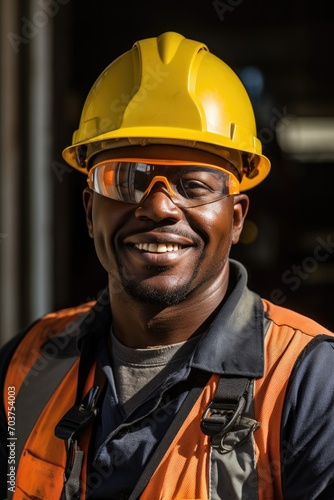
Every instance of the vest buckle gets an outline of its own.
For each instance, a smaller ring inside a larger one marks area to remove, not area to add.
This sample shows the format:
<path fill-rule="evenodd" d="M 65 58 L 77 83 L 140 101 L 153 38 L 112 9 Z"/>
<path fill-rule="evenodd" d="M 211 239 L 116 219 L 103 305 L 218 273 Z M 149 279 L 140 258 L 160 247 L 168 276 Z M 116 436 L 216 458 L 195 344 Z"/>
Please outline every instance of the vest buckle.
<path fill-rule="evenodd" d="M 66 441 L 75 439 L 81 432 L 84 429 L 94 420 L 99 410 L 95 407 L 96 397 L 100 387 L 96 386 L 91 389 L 88 394 L 86 400 L 79 405 L 76 405 L 69 409 L 59 422 L 55 428 L 55 436 Z"/>
<path fill-rule="evenodd" d="M 204 411 L 201 422 L 201 429 L 203 433 L 211 437 L 218 435 L 223 436 L 229 432 L 232 429 L 238 418 L 242 413 L 246 404 L 246 399 L 242 397 L 236 402 L 218 402 L 212 401 Z"/>

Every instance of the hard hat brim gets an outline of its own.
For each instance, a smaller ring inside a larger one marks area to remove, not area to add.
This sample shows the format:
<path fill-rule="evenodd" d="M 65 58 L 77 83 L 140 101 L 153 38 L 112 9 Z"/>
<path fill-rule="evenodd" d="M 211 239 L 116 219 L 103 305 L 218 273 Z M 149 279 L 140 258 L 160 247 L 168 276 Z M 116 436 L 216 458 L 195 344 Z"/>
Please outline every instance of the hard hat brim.
<path fill-rule="evenodd" d="M 266 178 L 270 171 L 271 165 L 269 159 L 261 153 L 254 153 L 254 150 L 261 149 L 261 145 L 256 137 L 249 138 L 245 143 L 245 147 L 241 150 L 236 148 L 234 134 L 234 140 L 227 137 L 223 137 L 206 131 L 201 133 L 197 131 L 192 131 L 187 129 L 163 127 L 156 128 L 152 127 L 136 127 L 136 129 L 126 128 L 120 129 L 96 136 L 96 135 L 90 140 L 79 141 L 64 149 L 63 153 L 63 157 L 69 165 L 83 173 L 88 174 L 87 164 L 90 158 L 95 154 L 106 149 L 118 148 L 131 145 L 167 144 L 182 145 L 194 149 L 205 150 L 226 158 L 226 151 L 254 154 L 256 161 L 256 174 L 251 177 L 243 176 L 240 185 L 240 190 L 245 191 L 254 187 L 260 183 Z M 84 146 L 92 150 L 80 164 L 79 160 L 80 156 L 79 151 Z M 237 138 L 238 144 L 240 146 L 240 138 Z M 230 160 L 234 165 L 234 160 Z"/>

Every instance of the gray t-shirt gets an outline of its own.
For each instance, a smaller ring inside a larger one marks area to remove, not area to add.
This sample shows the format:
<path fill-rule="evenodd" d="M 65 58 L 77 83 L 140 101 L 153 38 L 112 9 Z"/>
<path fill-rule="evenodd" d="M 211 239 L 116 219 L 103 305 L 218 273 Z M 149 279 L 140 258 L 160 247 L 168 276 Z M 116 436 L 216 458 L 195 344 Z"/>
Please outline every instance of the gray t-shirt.
<path fill-rule="evenodd" d="M 127 416 L 146 399 L 170 374 L 175 372 L 187 360 L 197 344 L 200 336 L 192 338 L 187 341 L 171 345 L 140 349 L 127 347 L 117 340 L 111 331 L 112 361 L 118 400 Z"/>

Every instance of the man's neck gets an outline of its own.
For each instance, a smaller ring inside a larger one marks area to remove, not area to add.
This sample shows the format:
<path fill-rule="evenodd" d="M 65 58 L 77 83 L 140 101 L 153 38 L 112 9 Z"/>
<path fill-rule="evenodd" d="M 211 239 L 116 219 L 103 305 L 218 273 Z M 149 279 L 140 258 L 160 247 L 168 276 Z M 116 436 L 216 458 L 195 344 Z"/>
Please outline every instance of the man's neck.
<path fill-rule="evenodd" d="M 186 299 L 176 305 L 165 307 L 140 302 L 123 291 L 110 295 L 113 320 L 113 330 L 116 337 L 122 344 L 129 347 L 144 348 L 152 346 L 173 344 L 187 340 L 191 337 L 201 334 L 207 329 L 212 320 L 217 308 L 221 303 L 226 294 L 229 280 L 225 277 L 219 281 L 216 281 L 199 293 L 190 294 Z"/>

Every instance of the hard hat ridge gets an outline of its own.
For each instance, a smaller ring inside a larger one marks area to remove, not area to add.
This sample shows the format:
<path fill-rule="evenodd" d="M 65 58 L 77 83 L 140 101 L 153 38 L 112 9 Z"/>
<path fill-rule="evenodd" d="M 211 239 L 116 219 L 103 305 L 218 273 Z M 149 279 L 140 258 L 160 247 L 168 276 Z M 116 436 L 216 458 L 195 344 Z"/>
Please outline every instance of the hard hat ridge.
<path fill-rule="evenodd" d="M 174 32 L 166 32 L 156 37 L 157 49 L 161 60 L 163 64 L 168 65 L 171 61 L 175 55 L 182 41 L 185 40 L 185 37 L 178 33 Z M 199 50 L 206 49 L 207 51 L 207 47 L 204 44 L 200 44 L 201 46 Z M 133 45 L 136 46 L 136 44 Z"/>

